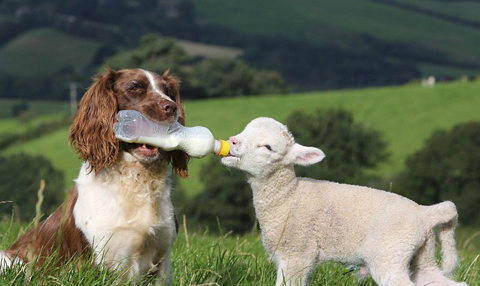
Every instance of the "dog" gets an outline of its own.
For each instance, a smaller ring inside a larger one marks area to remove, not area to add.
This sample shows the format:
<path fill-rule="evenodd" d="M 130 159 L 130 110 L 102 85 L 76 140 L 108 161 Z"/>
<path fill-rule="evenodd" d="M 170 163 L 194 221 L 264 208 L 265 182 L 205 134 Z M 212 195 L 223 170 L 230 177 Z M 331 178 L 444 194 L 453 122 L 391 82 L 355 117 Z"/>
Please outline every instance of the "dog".
<path fill-rule="evenodd" d="M 180 99 L 178 79 L 166 72 L 162 75 L 140 69 L 113 70 L 109 68 L 104 75 L 99 75 L 80 101 L 69 135 L 70 145 L 84 161 L 67 200 L 53 214 L 23 235 L 7 250 L 0 252 L 0 260 L 4 268 L 16 263 L 26 263 L 34 261 L 38 264 L 51 263 L 51 255 L 57 255 L 56 266 L 71 260 L 85 262 L 93 255 L 95 263 L 121 272 L 126 279 L 145 274 L 153 275 L 160 280 L 171 281 L 171 269 L 170 254 L 178 229 L 171 198 L 170 166 L 181 177 L 188 177 L 187 164 L 190 156 L 182 151 L 164 151 L 150 145 L 120 142 L 116 139 L 113 128 L 118 110 L 136 110 L 156 122 L 172 123 L 176 121 L 185 125 L 185 115 Z"/>

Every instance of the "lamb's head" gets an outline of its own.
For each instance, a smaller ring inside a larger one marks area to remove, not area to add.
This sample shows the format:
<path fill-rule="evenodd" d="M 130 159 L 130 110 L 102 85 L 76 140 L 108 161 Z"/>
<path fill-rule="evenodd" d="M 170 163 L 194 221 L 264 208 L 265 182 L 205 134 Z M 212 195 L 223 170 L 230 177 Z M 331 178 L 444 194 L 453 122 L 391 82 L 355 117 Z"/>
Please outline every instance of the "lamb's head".
<path fill-rule="evenodd" d="M 237 168 L 244 171 L 251 176 L 259 178 L 266 177 L 273 172 L 283 167 L 295 164 L 306 166 L 319 162 L 326 156 L 320 149 L 312 147 L 305 147 L 295 142 L 293 137 L 285 125 L 273 119 L 264 117 L 260 117 L 251 121 L 240 134 L 229 138 L 231 147 L 229 156 L 222 159 L 222 163 L 227 166 Z"/>

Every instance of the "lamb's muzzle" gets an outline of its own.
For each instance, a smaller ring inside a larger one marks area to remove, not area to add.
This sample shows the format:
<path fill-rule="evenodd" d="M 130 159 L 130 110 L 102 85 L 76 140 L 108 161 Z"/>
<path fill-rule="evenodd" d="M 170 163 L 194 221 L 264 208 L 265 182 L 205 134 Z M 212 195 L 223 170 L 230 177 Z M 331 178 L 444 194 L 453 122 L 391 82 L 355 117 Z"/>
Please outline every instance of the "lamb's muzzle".
<path fill-rule="evenodd" d="M 293 164 L 306 166 L 320 162 L 325 156 L 321 149 L 299 145 L 286 127 L 273 119 L 261 117 L 254 120 L 247 125 L 243 132 L 230 138 L 231 155 L 222 159 L 224 165 L 245 171 L 252 189 L 255 211 L 262 230 L 262 241 L 277 266 L 277 285 L 305 285 L 314 266 L 329 261 L 358 266 L 365 275 L 368 271 L 379 286 L 450 285 L 467 285 L 464 283 L 456 283 L 448 278 L 458 264 L 458 257 L 455 245 L 454 232 L 458 216 L 454 203 L 445 202 L 432 206 L 421 206 L 410 200 L 395 194 L 370 188 L 296 177 Z M 443 270 L 439 269 L 435 259 L 435 233 L 433 229 L 441 225 L 439 232 L 442 249 Z"/>

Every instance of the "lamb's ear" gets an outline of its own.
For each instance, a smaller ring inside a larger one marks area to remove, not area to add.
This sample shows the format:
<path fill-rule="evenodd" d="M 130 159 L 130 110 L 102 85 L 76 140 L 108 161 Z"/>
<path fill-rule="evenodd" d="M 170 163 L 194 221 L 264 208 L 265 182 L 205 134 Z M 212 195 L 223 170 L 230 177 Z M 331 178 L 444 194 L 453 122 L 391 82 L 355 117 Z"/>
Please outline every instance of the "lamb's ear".
<path fill-rule="evenodd" d="M 319 162 L 325 158 L 324 152 L 317 148 L 313 147 L 308 147 L 295 143 L 290 149 L 286 155 L 284 160 L 285 164 L 295 164 L 305 166 L 311 165 Z"/>

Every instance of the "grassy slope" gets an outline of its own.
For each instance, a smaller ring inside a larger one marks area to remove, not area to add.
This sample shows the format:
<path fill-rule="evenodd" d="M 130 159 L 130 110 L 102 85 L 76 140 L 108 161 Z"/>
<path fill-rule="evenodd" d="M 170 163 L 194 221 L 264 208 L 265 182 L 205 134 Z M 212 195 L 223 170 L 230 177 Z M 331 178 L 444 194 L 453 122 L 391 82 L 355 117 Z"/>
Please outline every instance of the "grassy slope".
<path fill-rule="evenodd" d="M 26 32 L 11 40 L 5 45 L 0 48 L 0 66 L 2 71 L 21 76 L 32 76 L 40 74 L 50 74 L 57 71 L 67 65 L 77 69 L 83 68 L 90 62 L 91 58 L 100 44 L 93 41 L 70 36 L 49 28 L 40 28 Z"/>
<path fill-rule="evenodd" d="M 256 98 L 238 98 L 234 99 L 193 102 L 186 104 L 187 124 L 203 125 L 211 129 L 214 134 L 220 138 L 227 138 L 242 131 L 245 125 L 252 119 L 259 116 L 268 116 L 283 121 L 295 110 L 302 110 L 310 112 L 320 108 L 340 107 L 353 111 L 355 119 L 383 132 L 388 143 L 391 154 L 390 162 L 382 165 L 375 172 L 380 175 L 387 176 L 397 173 L 402 169 L 405 156 L 421 148 L 424 140 L 436 129 L 447 129 L 457 123 L 472 120 L 480 120 L 480 96 L 479 92 L 480 82 L 467 84 L 457 83 L 439 85 L 431 89 L 425 89 L 416 85 L 393 88 L 376 88 L 359 90 L 339 91 L 317 93 L 295 94 L 284 96 L 275 96 Z M 196 175 L 202 160 L 194 160 L 190 166 L 192 173 L 192 178 L 183 181 L 189 192 L 198 190 L 201 186 Z"/>
<path fill-rule="evenodd" d="M 405 156 L 421 148 L 424 140 L 436 129 L 447 129 L 457 123 L 472 120 L 480 120 L 479 108 L 480 104 L 480 82 L 472 83 L 454 83 L 438 85 L 433 88 L 428 89 L 415 85 L 396 87 L 310 93 L 279 96 L 245 97 L 186 102 L 187 126 L 201 125 L 210 129 L 216 137 L 225 139 L 242 131 L 244 127 L 251 119 L 261 116 L 273 117 L 283 122 L 293 111 L 300 110 L 311 112 L 321 108 L 341 107 L 352 111 L 356 120 L 383 132 L 392 154 L 390 161 L 373 172 L 385 176 L 395 174 L 402 169 Z M 45 137 L 0 152 L 0 154 L 8 154 L 23 152 L 43 155 L 49 158 L 57 168 L 65 172 L 68 187 L 77 174 L 80 162 L 67 146 L 68 127 Z M 179 180 L 189 194 L 194 194 L 203 189 L 198 177 L 199 169 L 206 159 L 193 159 L 190 165 L 191 178 Z"/>
<path fill-rule="evenodd" d="M 264 35 L 280 35 L 292 38 L 303 38 L 315 43 L 320 43 L 324 42 L 342 44 L 355 33 L 367 33 L 388 41 L 414 42 L 435 49 L 445 51 L 456 58 L 473 62 L 480 62 L 480 30 L 467 27 L 413 12 L 369 1 L 351 1 L 347 0 L 325 1 L 315 1 L 301 0 L 294 2 L 287 0 L 276 1 L 275 6 L 267 1 L 246 0 L 222 2 L 221 6 L 217 0 L 204 0 L 195 3 L 200 15 L 211 21 L 246 33 Z M 480 5 L 470 2 L 462 2 L 461 6 L 455 3 L 449 5 L 452 9 L 452 15 L 460 14 L 460 11 L 468 10 L 469 15 L 477 16 L 480 11 Z M 443 7 L 443 2 L 439 2 L 434 5 Z M 415 1 L 429 3 L 436 1 Z M 441 10 L 448 13 L 447 8 Z"/>

